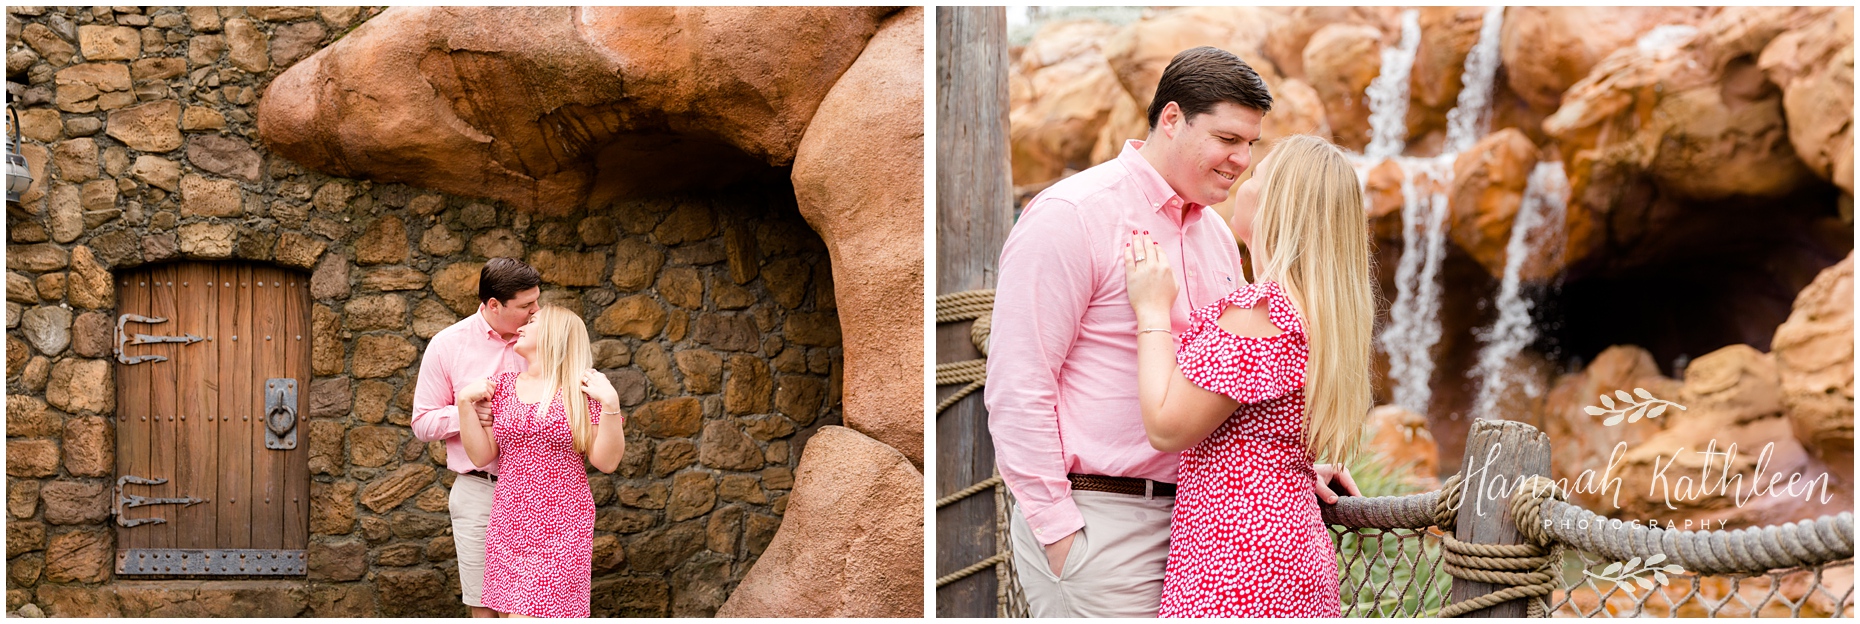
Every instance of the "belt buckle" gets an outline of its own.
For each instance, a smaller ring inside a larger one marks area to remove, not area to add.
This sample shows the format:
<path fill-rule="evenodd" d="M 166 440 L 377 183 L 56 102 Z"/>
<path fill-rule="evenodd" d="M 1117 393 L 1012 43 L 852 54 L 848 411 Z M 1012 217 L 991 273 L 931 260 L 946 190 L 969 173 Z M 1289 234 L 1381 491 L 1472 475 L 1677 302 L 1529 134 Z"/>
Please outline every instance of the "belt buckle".
<path fill-rule="evenodd" d="M 1144 478 L 1145 486 L 1145 496 L 1146 500 L 1153 500 L 1154 496 L 1153 494 L 1155 481 Z"/>

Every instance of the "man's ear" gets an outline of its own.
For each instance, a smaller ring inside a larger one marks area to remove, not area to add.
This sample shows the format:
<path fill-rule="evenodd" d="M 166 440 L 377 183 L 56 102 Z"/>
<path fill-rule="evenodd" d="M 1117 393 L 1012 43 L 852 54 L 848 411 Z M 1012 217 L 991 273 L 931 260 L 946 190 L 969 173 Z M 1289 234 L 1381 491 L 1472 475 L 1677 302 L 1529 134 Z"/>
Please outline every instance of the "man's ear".
<path fill-rule="evenodd" d="M 1158 117 L 1157 124 L 1157 129 L 1173 140 L 1179 134 L 1180 126 L 1184 120 L 1180 106 L 1176 102 L 1172 101 L 1165 104 Z"/>

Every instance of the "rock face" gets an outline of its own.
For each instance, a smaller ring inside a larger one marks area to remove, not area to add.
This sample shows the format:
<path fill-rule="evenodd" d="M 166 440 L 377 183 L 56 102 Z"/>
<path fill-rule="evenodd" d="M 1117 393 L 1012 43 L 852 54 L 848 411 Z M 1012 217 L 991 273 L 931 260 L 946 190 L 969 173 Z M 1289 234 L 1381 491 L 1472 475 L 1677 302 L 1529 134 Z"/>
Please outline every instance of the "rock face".
<path fill-rule="evenodd" d="M 1454 244 L 1467 252 L 1494 277 L 1502 277 L 1507 260 L 1507 249 L 1512 227 L 1522 203 L 1530 174 L 1539 160 L 1539 151 L 1524 133 L 1511 127 L 1486 136 L 1456 159 L 1453 166 L 1453 179 L 1449 194 L 1449 237 Z M 1524 279 L 1534 281 L 1554 275 L 1562 268 L 1539 261 L 1524 265 L 1532 270 L 1520 273 Z M 1541 252 L 1548 252 L 1548 245 L 1534 246 Z"/>
<path fill-rule="evenodd" d="M 889 163 L 925 161 L 921 115 L 923 42 L 921 9 L 909 8 L 890 18 L 824 101 L 797 152 L 793 175 L 796 196 L 803 215 L 825 240 L 833 257 L 834 298 L 839 308 L 840 331 L 791 331 L 791 339 L 811 344 L 840 342 L 842 336 L 855 338 L 845 342 L 845 412 L 847 425 L 898 450 L 919 467 L 925 462 L 922 406 L 899 398 L 921 396 L 922 330 L 899 318 L 920 318 L 924 272 L 922 247 L 923 221 L 914 210 L 923 204 L 921 169 L 891 167 Z M 801 315 L 789 317 L 789 330 L 802 330 Z"/>
<path fill-rule="evenodd" d="M 1715 202 L 1746 198 L 1776 198 L 1795 192 L 1815 177 L 1790 142 L 1782 96 L 1757 64 L 1754 54 L 1785 25 L 1804 19 L 1802 11 L 1726 11 L 1696 23 L 1664 26 L 1603 57 L 1586 76 L 1570 85 L 1555 113 L 1543 121 L 1544 132 L 1557 140 L 1571 181 L 1570 235 L 1565 257 L 1574 265 L 1609 245 L 1631 244 L 1655 226 L 1634 224 L 1670 220 L 1673 214 L 1654 210 L 1643 193 L 1654 193 L 1674 201 Z M 1626 216 L 1624 210 L 1646 215 Z"/>
<path fill-rule="evenodd" d="M 1380 73 L 1380 53 L 1383 46 L 1383 32 L 1375 27 L 1361 24 L 1338 23 L 1325 26 L 1313 34 L 1303 53 L 1303 61 L 1308 81 L 1324 102 L 1327 117 L 1335 139 L 1340 146 L 1359 151 L 1369 143 L 1369 110 L 1365 93 L 1369 85 Z"/>
<path fill-rule="evenodd" d="M 1603 8 L 1599 7 L 1509 7 L 1506 12 L 1502 35 L 1501 56 L 1512 91 L 1538 109 L 1551 112 L 1559 107 L 1565 91 L 1582 79 L 1605 57 L 1616 50 L 1630 46 L 1639 36 L 1657 26 L 1695 24 L 1705 11 L 1698 8 L 1672 7 Z"/>
<path fill-rule="evenodd" d="M 1808 451 L 1837 471 L 1845 467 L 1850 484 L 1854 447 L 1853 255 L 1827 269 L 1797 296 L 1794 311 L 1777 332 L 1771 346 L 1781 383 L 1782 396 L 1795 436 Z"/>
<path fill-rule="evenodd" d="M 1383 405 L 1370 410 L 1364 428 L 1372 433 L 1365 449 L 1378 454 L 1392 464 L 1403 468 L 1401 475 L 1419 485 L 1434 481 L 1439 469 L 1439 447 L 1426 427 L 1426 416 L 1392 405 Z"/>
<path fill-rule="evenodd" d="M 1649 353 L 1640 348 L 1631 346 L 1617 346 L 1604 351 L 1585 370 L 1559 378 L 1546 399 L 1544 430 L 1555 443 L 1552 447 L 1553 477 L 1571 480 L 1571 501 L 1599 513 L 1616 508 L 1613 499 L 1603 500 L 1595 491 L 1597 487 L 1577 488 L 1584 471 L 1593 471 L 1591 478 L 1599 481 L 1618 445 L 1633 449 L 1673 423 L 1678 414 L 1604 427 L 1599 424 L 1602 419 L 1585 413 L 1584 407 L 1596 405 L 1600 394 L 1643 387 L 1656 397 L 1678 401 L 1681 383 L 1662 376 Z M 1640 493 L 1623 490 L 1622 501 L 1638 497 Z"/>
<path fill-rule="evenodd" d="M 627 85 L 629 95 L 656 80 L 663 114 L 639 115 L 613 132 L 656 131 L 610 151 L 629 166 L 660 163 L 642 149 L 736 154 L 759 178 L 706 180 L 701 190 L 549 206 L 561 214 L 379 180 L 344 179 L 304 167 L 263 142 L 255 123 L 258 93 L 294 59 L 338 40 L 361 42 L 387 25 L 375 7 L 8 7 L 9 22 L 29 43 L 8 56 L 24 92 L 16 103 L 32 129 L 22 147 L 40 181 L 8 219 L 9 610 L 32 601 L 51 614 L 105 616 L 460 616 L 454 545 L 446 533 L 447 490 L 457 477 L 444 468 L 444 445 L 418 442 L 407 432 L 421 353 L 437 332 L 476 310 L 477 272 L 490 252 L 524 257 L 544 271 L 545 299 L 595 320 L 613 308 L 658 313 L 657 320 L 592 337 L 602 346 L 597 366 L 621 390 L 622 406 L 637 423 L 663 422 L 634 433 L 617 475 L 590 474 L 597 507 L 595 616 L 710 616 L 771 542 L 789 505 L 796 462 L 820 427 L 847 422 L 841 403 L 847 356 L 859 328 L 841 329 L 830 250 L 802 216 L 785 172 L 727 140 L 795 153 L 820 101 L 861 54 L 888 10 L 804 9 L 777 21 L 779 10 L 610 12 L 631 22 L 607 25 L 610 33 L 675 32 L 692 37 L 682 49 L 659 39 L 635 42 L 622 61 L 647 65 Z M 284 265 L 309 284 L 307 354 L 312 366 L 300 441 L 308 456 L 310 581 L 144 582 L 111 574 L 114 527 L 107 516 L 109 484 L 118 473 L 116 370 L 110 354 L 114 316 L 135 306 L 115 297 L 120 278 L 180 259 Z M 916 264 L 862 270 L 921 274 L 921 197 L 879 212 L 901 222 L 870 229 L 871 214 L 837 224 L 842 242 L 855 249 L 861 227 L 884 233 L 894 261 L 916 257 Z M 134 26 L 141 58 L 102 62 L 76 56 L 77 23 Z M 887 137 L 916 141 L 909 157 L 921 162 L 922 119 L 886 107 Z M 434 76 L 485 70 L 476 52 L 446 49 Z M 920 46 L 908 82 L 882 72 L 877 78 L 922 96 Z M 922 352 L 887 348 L 878 354 L 920 366 Z M 831 72 L 792 59 L 842 56 Z M 613 114 L 567 108 L 559 120 Z M 832 210 L 874 208 L 829 197 Z M 867 395 L 903 403 L 889 385 Z M 897 98 L 870 87 L 854 97 Z M 505 72 L 479 84 L 512 84 Z"/>
<path fill-rule="evenodd" d="M 1695 359 L 1687 369 L 1683 385 L 1660 376 L 1638 349 L 1610 350 L 1584 373 L 1565 378 L 1551 397 L 1551 436 L 1560 442 L 1552 450 L 1555 478 L 1568 480 L 1574 502 L 1609 517 L 1643 519 L 1724 523 L 1729 528 L 1785 523 L 1835 513 L 1852 507 L 1851 463 L 1837 467 L 1812 456 L 1796 438 L 1787 417 L 1776 359 L 1744 345 L 1732 345 Z M 1607 426 L 1603 416 L 1582 414 L 1581 405 L 1603 406 L 1589 396 L 1644 387 L 1652 396 L 1687 408 L 1668 408 L 1661 416 Z M 1558 438 L 1557 429 L 1570 430 L 1570 434 Z M 1587 428 L 1586 437 L 1573 431 Z"/>
<path fill-rule="evenodd" d="M 1781 88 L 1790 141 L 1803 162 L 1817 175 L 1832 182 L 1851 195 L 1853 191 L 1853 9 L 1847 6 L 1821 19 L 1814 19 L 1777 37 L 1764 47 L 1758 63 L 1772 82 Z"/>
<path fill-rule="evenodd" d="M 849 429 L 826 426 L 810 441 L 795 476 L 795 489 L 784 521 L 759 561 L 716 614 L 721 617 L 922 617 L 923 566 L 922 474 L 893 449 Z"/>
<path fill-rule="evenodd" d="M 1113 108 L 1124 96 L 1116 76 L 1101 50 L 1104 41 L 1117 29 L 1105 23 L 1085 20 L 1048 24 L 1020 54 L 1010 78 L 1010 120 L 1013 169 L 1012 179 L 1019 185 L 1058 179 L 1067 169 L 1082 170 L 1092 164 L 1094 142 L 1111 119 Z"/>
<path fill-rule="evenodd" d="M 336 175 L 414 183 L 451 192 L 506 201 L 527 210 L 558 212 L 588 203 L 592 196 L 609 197 L 716 184 L 720 174 L 747 171 L 746 163 L 788 166 L 814 110 L 890 10 L 853 8 L 488 8 L 433 8 L 391 9 L 335 44 L 298 63 L 271 83 L 259 107 L 259 133 L 272 149 L 308 167 Z M 513 84 L 500 77 L 524 74 L 523 89 L 506 92 L 477 92 L 476 85 Z M 575 127 L 574 133 L 545 129 Z"/>

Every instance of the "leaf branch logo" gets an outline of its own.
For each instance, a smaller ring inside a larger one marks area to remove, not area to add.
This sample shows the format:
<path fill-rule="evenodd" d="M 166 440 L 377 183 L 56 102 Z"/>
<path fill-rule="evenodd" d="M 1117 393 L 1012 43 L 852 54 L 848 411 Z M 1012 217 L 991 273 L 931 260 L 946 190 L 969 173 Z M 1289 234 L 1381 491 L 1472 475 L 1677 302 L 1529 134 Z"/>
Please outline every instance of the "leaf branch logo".
<path fill-rule="evenodd" d="M 1655 418 L 1664 413 L 1669 406 L 1685 412 L 1687 407 L 1673 402 L 1656 398 L 1643 388 L 1635 388 L 1633 396 L 1623 390 L 1616 390 L 1613 397 L 1607 394 L 1599 395 L 1600 402 L 1606 407 L 1586 406 L 1584 411 L 1591 416 L 1609 416 L 1603 422 L 1604 426 L 1615 426 L 1623 422 L 1632 423 L 1644 418 Z M 1616 397 L 1623 403 L 1617 408 Z"/>
<path fill-rule="evenodd" d="M 1684 574 L 1683 567 L 1671 564 L 1660 566 L 1656 565 L 1666 560 L 1665 554 L 1654 554 L 1643 561 L 1637 556 L 1625 562 L 1615 562 L 1608 565 L 1598 574 L 1585 568 L 1585 575 L 1607 582 L 1612 582 L 1630 595 L 1635 595 L 1634 585 L 1638 585 L 1643 589 L 1652 590 L 1656 584 L 1663 587 L 1668 585 L 1670 581 L 1668 574 Z"/>

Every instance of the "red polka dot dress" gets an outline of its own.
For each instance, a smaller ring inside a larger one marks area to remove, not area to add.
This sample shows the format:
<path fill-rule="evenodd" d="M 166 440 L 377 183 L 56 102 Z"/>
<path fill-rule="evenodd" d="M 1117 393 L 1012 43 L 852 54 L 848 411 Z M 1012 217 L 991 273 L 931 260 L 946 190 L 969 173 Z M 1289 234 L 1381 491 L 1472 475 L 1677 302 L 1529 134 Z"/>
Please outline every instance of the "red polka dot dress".
<path fill-rule="evenodd" d="M 1247 285 L 1219 301 L 1191 313 L 1191 328 L 1181 336 L 1177 360 L 1185 377 L 1198 386 L 1239 400 L 1241 406 L 1200 444 L 1181 452 L 1167 568 L 1159 615 L 1166 617 L 1340 617 L 1338 567 L 1313 491 L 1311 459 L 1304 445 L 1304 380 L 1309 345 L 1300 319 L 1277 282 Z M 1227 305 L 1249 309 L 1263 300 L 1268 303 L 1270 320 L 1283 333 L 1267 338 L 1237 337 L 1215 324 Z"/>
<path fill-rule="evenodd" d="M 517 372 L 497 375 L 492 399 L 493 434 L 499 448 L 499 478 L 495 486 L 494 503 L 485 541 L 486 553 L 482 595 L 483 605 L 500 612 L 540 617 L 586 617 L 590 616 L 591 544 L 595 511 L 582 456 L 574 451 L 561 392 L 551 398 L 546 414 L 537 415 L 536 404 L 520 402 L 515 391 Z M 590 422 L 598 426 L 601 406 L 592 396 L 588 397 Z"/>

